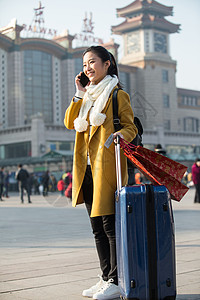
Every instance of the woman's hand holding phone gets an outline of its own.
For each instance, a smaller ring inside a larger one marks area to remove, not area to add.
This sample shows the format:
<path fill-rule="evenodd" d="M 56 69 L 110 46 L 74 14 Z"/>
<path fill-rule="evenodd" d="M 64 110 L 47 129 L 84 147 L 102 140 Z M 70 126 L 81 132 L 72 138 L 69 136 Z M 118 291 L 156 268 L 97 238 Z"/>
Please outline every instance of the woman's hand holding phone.
<path fill-rule="evenodd" d="M 89 83 L 90 82 L 88 77 L 86 76 L 84 72 L 80 72 L 75 78 L 75 83 L 77 90 L 80 90 L 84 92 L 86 91 L 85 85 L 86 87 Z"/>

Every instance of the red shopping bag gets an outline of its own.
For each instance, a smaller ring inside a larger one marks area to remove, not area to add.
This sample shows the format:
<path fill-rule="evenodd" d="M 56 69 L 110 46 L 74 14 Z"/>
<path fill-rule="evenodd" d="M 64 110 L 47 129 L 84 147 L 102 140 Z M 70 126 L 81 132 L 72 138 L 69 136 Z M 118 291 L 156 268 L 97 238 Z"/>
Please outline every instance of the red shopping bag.
<path fill-rule="evenodd" d="M 181 164 L 162 155 L 143 147 L 139 146 L 135 146 L 129 143 L 123 139 L 120 139 L 120 147 L 123 149 L 124 153 L 132 163 L 136 166 L 138 170 L 140 170 L 143 175 L 153 183 L 159 185 L 165 185 L 171 194 L 171 198 L 175 200 L 180 201 L 185 194 L 188 190 L 188 187 L 182 184 L 181 181 L 182 178 L 187 169 L 187 167 Z"/>

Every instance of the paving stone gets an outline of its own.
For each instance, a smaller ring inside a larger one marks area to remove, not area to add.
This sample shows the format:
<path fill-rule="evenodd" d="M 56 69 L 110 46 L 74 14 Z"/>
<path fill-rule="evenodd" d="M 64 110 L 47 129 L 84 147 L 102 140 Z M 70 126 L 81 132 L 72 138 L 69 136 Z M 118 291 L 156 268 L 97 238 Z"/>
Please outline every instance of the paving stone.
<path fill-rule="evenodd" d="M 84 205 L 81 205 L 76 208 L 71 208 L 71 203 L 58 199 L 58 195 L 50 195 L 49 201 L 41 196 L 32 196 L 32 205 L 27 204 L 21 205 L 19 199 L 18 195 L 12 193 L 10 198 L 4 202 L 0 203 L 0 229 L 1 233 L 0 248 L 0 300 L 83 300 L 82 294 L 82 290 L 89 287 L 98 281 L 97 275 L 100 274 L 100 269 L 94 242 L 87 214 Z M 193 204 L 194 194 L 194 189 L 190 189 L 184 198 L 179 203 L 175 201 L 172 202 L 175 224 L 177 275 L 177 300 L 200 300 L 200 238 L 199 234 L 200 216 L 200 204 Z"/>

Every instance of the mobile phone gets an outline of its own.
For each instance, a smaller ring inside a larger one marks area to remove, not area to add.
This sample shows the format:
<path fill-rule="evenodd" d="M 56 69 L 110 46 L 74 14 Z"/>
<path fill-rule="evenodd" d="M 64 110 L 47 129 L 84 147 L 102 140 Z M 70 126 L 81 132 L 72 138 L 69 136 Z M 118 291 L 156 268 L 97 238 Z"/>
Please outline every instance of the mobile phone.
<path fill-rule="evenodd" d="M 86 73 L 82 72 L 80 78 L 80 82 L 83 87 L 84 87 L 88 84 L 89 80 L 89 78 L 84 74 Z"/>

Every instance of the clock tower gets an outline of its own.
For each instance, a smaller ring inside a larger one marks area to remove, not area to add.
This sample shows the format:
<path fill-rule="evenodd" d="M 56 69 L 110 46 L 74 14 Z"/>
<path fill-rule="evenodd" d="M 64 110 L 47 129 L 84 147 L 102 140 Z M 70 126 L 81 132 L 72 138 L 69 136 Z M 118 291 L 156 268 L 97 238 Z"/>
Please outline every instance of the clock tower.
<path fill-rule="evenodd" d="M 152 132 L 157 132 L 158 138 L 157 143 L 165 144 L 165 137 L 168 132 L 176 132 L 178 127 L 177 114 L 177 97 L 176 80 L 175 76 L 176 72 L 176 61 L 171 58 L 170 51 L 169 36 L 173 33 L 179 32 L 180 25 L 169 22 L 165 17 L 173 15 L 173 7 L 166 6 L 154 0 L 136 0 L 125 7 L 117 9 L 117 16 L 125 18 L 125 21 L 116 26 L 112 26 L 112 30 L 113 34 L 117 34 L 122 36 L 124 41 L 124 52 L 122 57 L 119 62 L 125 68 L 126 65 L 135 67 L 135 78 L 131 77 L 129 84 L 129 93 L 131 97 L 132 105 L 135 115 L 140 117 L 142 123 L 144 128 L 144 139 L 147 144 L 152 142 Z"/>
<path fill-rule="evenodd" d="M 123 35 L 124 43 L 124 53 L 120 63 L 136 66 L 144 67 L 148 61 L 154 59 L 168 62 L 171 60 L 169 50 L 169 34 L 172 33 L 178 32 L 180 25 L 174 24 L 165 19 L 166 16 L 172 16 L 173 12 L 173 7 L 169 7 L 161 4 L 153 0 L 136 0 L 127 6 L 122 8 L 117 9 L 117 16 L 125 18 L 125 21 L 116 26 L 112 26 L 112 30 L 113 34 Z"/>

